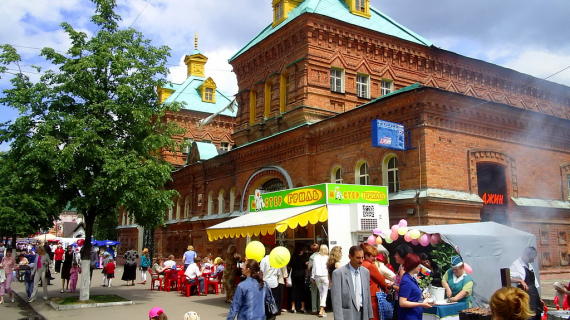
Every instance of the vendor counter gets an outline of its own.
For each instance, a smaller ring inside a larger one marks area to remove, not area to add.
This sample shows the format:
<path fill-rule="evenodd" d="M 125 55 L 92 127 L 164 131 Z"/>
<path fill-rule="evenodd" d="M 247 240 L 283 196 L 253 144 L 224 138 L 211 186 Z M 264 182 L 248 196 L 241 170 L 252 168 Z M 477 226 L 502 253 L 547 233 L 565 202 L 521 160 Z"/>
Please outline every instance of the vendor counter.
<path fill-rule="evenodd" d="M 437 320 L 441 319 L 452 320 L 459 320 L 459 313 L 461 310 L 468 309 L 469 307 L 468 303 L 464 302 L 453 303 L 455 304 L 441 305 L 436 305 L 430 308 L 424 310 L 422 320 Z"/>

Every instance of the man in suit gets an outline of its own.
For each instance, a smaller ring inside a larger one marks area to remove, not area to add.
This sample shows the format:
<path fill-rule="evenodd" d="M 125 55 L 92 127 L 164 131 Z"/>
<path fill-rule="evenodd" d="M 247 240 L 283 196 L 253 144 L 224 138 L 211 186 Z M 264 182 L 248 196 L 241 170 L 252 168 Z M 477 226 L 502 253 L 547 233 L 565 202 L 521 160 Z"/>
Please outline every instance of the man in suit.
<path fill-rule="evenodd" d="M 373 319 L 373 312 L 371 304 L 371 297 L 369 284 L 370 276 L 369 271 L 365 268 L 361 267 L 364 257 L 363 249 L 357 246 L 352 246 L 349 251 L 349 263 L 335 270 L 332 275 L 332 285 L 331 290 L 333 311 L 335 320 L 364 320 Z"/>

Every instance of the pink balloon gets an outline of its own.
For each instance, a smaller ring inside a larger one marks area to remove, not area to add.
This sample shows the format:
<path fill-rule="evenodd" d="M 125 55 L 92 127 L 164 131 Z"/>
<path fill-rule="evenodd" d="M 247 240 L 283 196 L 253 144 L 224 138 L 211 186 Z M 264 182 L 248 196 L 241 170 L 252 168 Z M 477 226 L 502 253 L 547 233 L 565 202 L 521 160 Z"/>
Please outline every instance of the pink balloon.
<path fill-rule="evenodd" d="M 428 246 L 430 242 L 430 237 L 431 239 L 430 235 L 426 234 L 425 234 L 421 236 L 420 241 L 419 241 L 422 246 Z"/>
<path fill-rule="evenodd" d="M 373 235 L 372 235 L 368 237 L 367 242 L 368 244 L 372 245 L 376 245 L 376 237 Z"/>
<path fill-rule="evenodd" d="M 377 228 L 373 230 L 373 234 L 378 235 L 382 234 L 382 230 L 379 228 Z"/>
<path fill-rule="evenodd" d="M 399 227 L 398 225 L 394 225 L 391 227 L 392 233 L 397 233 L 399 228 Z"/>
<path fill-rule="evenodd" d="M 419 243 L 417 239 L 412 239 L 411 243 L 414 245 L 418 245 Z"/>
<path fill-rule="evenodd" d="M 431 243 L 435 245 L 441 242 L 441 236 L 438 234 L 433 234 L 431 237 Z"/>
<path fill-rule="evenodd" d="M 396 232 L 392 232 L 390 235 L 390 239 L 394 241 L 395 241 L 399 238 L 399 234 Z"/>
<path fill-rule="evenodd" d="M 399 221 L 398 226 L 401 227 L 407 227 L 408 225 L 407 221 L 404 219 L 403 219 Z"/>
<path fill-rule="evenodd" d="M 410 234 L 408 231 L 404 236 L 404 240 L 408 242 L 411 242 L 413 240 L 410 236 Z"/>
<path fill-rule="evenodd" d="M 473 270 L 471 266 L 469 264 L 465 263 L 464 262 L 464 267 L 465 271 L 469 274 L 472 274 Z"/>

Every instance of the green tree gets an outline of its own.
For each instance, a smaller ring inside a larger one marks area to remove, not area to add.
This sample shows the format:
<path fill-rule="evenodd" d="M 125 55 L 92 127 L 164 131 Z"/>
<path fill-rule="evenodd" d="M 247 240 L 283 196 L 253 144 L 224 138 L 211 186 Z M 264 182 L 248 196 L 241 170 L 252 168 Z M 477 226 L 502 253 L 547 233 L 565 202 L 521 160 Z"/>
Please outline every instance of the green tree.
<path fill-rule="evenodd" d="M 65 23 L 60 24 L 71 39 L 71 46 L 64 55 L 50 48 L 42 49 L 41 54 L 58 69 L 45 71 L 38 82 L 34 83 L 20 71 L 11 78 L 12 88 L 4 90 L 0 103 L 19 110 L 21 115 L 16 121 L 3 127 L 2 140 L 11 141 L 9 154 L 20 155 L 19 175 L 27 168 L 36 172 L 40 189 L 57 193 L 57 204 L 68 203 L 84 216 L 87 240 L 92 237 L 94 222 L 98 215 L 116 212 L 122 205 L 144 227 L 152 228 L 163 223 L 164 215 L 177 191 L 163 189 L 164 184 L 170 179 L 173 167 L 158 154 L 163 147 L 174 150 L 178 147 L 171 137 L 183 132 L 176 124 L 163 121 L 165 113 L 178 111 L 179 105 L 160 105 L 156 92 L 157 86 L 164 86 L 167 72 L 165 65 L 169 52 L 169 47 L 155 47 L 139 32 L 131 28 L 122 30 L 117 26 L 121 18 L 114 12 L 115 0 L 93 0 L 96 10 L 91 20 L 99 29 L 92 38 Z M 20 58 L 12 47 L 3 45 L 0 62 L 4 67 L 1 71 L 7 72 L 6 66 L 19 66 Z M 90 240 L 86 242 L 81 258 L 84 276 L 89 274 Z M 80 300 L 89 300 L 89 277 L 85 276 L 81 278 Z"/>
<path fill-rule="evenodd" d="M 117 232 L 116 228 L 118 225 L 118 219 L 119 219 L 117 211 L 110 211 L 112 212 L 105 213 L 97 216 L 94 226 L 93 231 L 93 237 L 97 240 L 117 240 Z"/>
<path fill-rule="evenodd" d="M 28 170 L 22 167 L 18 167 L 22 164 L 16 156 L 15 152 L 0 155 L 0 239 L 4 236 L 7 238 L 12 237 L 12 247 L 15 248 L 17 236 L 25 237 L 35 233 L 40 229 L 48 229 L 53 225 L 53 221 L 58 217 L 60 211 L 58 201 L 58 197 L 52 191 L 42 187 L 42 183 L 36 180 L 38 171 L 32 169 Z"/>

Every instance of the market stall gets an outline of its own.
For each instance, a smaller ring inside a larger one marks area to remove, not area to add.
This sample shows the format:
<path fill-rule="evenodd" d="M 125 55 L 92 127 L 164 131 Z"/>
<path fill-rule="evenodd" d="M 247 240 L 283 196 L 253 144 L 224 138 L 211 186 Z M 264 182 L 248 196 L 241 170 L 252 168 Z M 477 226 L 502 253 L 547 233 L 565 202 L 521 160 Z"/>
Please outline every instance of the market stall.
<path fill-rule="evenodd" d="M 364 234 L 369 234 L 375 229 L 382 228 L 387 229 L 389 225 L 387 188 L 383 186 L 332 184 L 327 183 L 299 188 L 263 193 L 258 190 L 249 199 L 249 213 L 213 226 L 206 230 L 211 241 L 223 238 L 262 236 L 275 236 L 275 242 L 285 242 L 288 237 L 286 232 L 290 230 L 301 230 L 308 225 L 316 226 L 321 223 L 319 230 L 309 230 L 304 235 L 295 237 L 293 232 L 294 238 L 310 239 L 311 244 L 315 241 L 328 244 L 330 248 L 337 246 L 348 248 L 353 245 L 360 243 Z M 343 255 L 342 263 L 348 263 L 348 257 Z M 315 232 L 322 230 L 323 236 L 317 237 Z"/>

